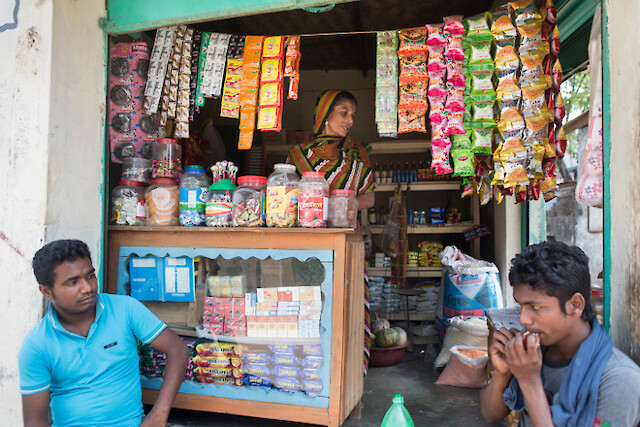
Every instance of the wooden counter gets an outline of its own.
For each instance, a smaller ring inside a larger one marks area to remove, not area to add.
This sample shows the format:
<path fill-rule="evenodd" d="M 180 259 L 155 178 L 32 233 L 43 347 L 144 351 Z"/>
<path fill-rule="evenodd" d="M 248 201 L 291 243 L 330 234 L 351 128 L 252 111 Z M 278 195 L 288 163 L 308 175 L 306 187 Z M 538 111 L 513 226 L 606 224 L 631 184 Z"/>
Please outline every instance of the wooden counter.
<path fill-rule="evenodd" d="M 364 245 L 360 234 L 350 229 L 252 228 L 160 227 L 135 227 L 109 226 L 107 292 L 117 293 L 118 266 L 122 248 L 133 247 L 166 248 L 168 253 L 187 249 L 194 250 L 214 248 L 249 250 L 329 250 L 333 252 L 331 316 L 331 356 L 325 354 L 325 360 L 330 359 L 330 378 L 328 404 L 326 408 L 241 399 L 217 397 L 204 394 L 179 393 L 174 403 L 175 408 L 225 413 L 332 426 L 340 426 L 360 400 L 363 392 L 363 374 L 364 314 L 363 297 Z M 152 404 L 158 394 L 157 390 L 143 388 L 143 403 Z M 159 303 L 164 304 L 182 304 L 178 303 Z"/>

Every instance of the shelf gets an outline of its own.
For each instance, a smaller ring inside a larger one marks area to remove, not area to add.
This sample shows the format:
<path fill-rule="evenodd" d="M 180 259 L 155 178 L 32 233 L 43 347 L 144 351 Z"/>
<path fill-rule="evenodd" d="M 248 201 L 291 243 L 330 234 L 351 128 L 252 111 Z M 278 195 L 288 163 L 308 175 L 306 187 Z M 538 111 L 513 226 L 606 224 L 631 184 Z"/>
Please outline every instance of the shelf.
<path fill-rule="evenodd" d="M 407 225 L 407 234 L 459 234 L 463 232 L 474 225 L 471 221 L 450 225 L 439 226 L 417 225 Z M 376 227 L 372 226 L 370 230 L 372 234 L 378 234 L 382 232 L 384 227 Z"/>
<path fill-rule="evenodd" d="M 394 191 L 399 187 L 402 192 L 407 190 L 414 191 L 429 191 L 452 190 L 459 191 L 460 189 L 461 182 L 457 180 L 450 181 L 429 181 L 406 183 L 376 183 L 375 192 L 389 192 Z"/>
<path fill-rule="evenodd" d="M 409 321 L 431 321 L 435 320 L 435 313 L 421 313 L 409 312 Z M 385 319 L 391 321 L 406 321 L 406 313 L 403 311 L 399 312 L 393 313 L 382 313 L 378 316 Z"/>
<path fill-rule="evenodd" d="M 396 140 L 394 141 L 389 141 L 373 142 L 369 144 L 370 150 L 369 155 L 381 154 L 394 154 L 427 152 L 431 147 L 431 140 Z"/>
<path fill-rule="evenodd" d="M 407 277 L 427 278 L 431 277 L 432 278 L 441 277 L 442 271 L 442 267 L 408 267 L 407 270 Z M 367 273 L 371 276 L 375 276 L 390 277 L 391 273 L 391 267 L 381 268 L 377 268 L 373 267 L 371 268 L 367 268 Z"/>

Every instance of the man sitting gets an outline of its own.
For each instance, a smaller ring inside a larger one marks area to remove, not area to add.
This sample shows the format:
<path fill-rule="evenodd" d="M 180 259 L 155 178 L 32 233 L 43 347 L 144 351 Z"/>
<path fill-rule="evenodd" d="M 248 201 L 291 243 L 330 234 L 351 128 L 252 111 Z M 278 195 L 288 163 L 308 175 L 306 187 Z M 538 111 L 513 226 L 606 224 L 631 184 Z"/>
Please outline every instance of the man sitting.
<path fill-rule="evenodd" d="M 33 268 L 40 290 L 50 305 L 43 319 L 25 338 L 19 356 L 20 386 L 25 426 L 49 426 L 49 406 L 53 425 L 68 426 L 165 426 L 170 408 L 184 376 L 189 351 L 185 344 L 140 302 L 128 296 L 103 294 L 98 293 L 96 276 L 87 245 L 79 240 L 59 240 L 45 245 L 33 257 Z M 143 421 L 139 364 L 136 338 L 167 354 L 163 384 L 153 408 Z"/>
<path fill-rule="evenodd" d="M 612 346 L 611 340 L 593 314 L 590 299 L 590 279 L 587 256 L 577 247 L 557 242 L 545 242 L 530 246 L 512 260 L 508 278 L 514 290 L 514 297 L 521 307 L 520 321 L 528 331 L 524 333 L 503 328 L 495 332 L 489 351 L 494 370 L 490 382 L 481 392 L 481 411 L 487 422 L 496 422 L 503 419 L 511 410 L 522 411 L 519 426 L 566 426 L 589 427 L 596 425 L 635 426 L 640 422 L 640 368 L 622 352 Z"/>

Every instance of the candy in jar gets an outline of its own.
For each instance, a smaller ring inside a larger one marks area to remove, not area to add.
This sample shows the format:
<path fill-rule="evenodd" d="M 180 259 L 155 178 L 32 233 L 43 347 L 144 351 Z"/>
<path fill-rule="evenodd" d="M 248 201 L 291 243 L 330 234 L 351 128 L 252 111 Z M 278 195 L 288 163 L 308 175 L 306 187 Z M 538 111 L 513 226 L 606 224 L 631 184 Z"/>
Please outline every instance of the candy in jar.
<path fill-rule="evenodd" d="M 205 225 L 205 208 L 208 189 L 210 182 L 203 167 L 199 166 L 187 166 L 184 174 L 182 175 L 180 183 L 180 193 L 179 216 L 181 225 L 186 226 L 196 226 Z"/>
<path fill-rule="evenodd" d="M 165 178 L 178 179 L 181 167 L 181 147 L 175 140 L 167 138 L 160 138 L 152 149 L 152 178 Z"/>
<path fill-rule="evenodd" d="M 111 206 L 111 223 L 117 225 L 123 225 L 140 226 L 146 224 L 147 211 L 145 204 L 145 191 L 141 182 L 135 181 L 130 181 L 122 180 L 116 188 L 112 191 Z"/>
<path fill-rule="evenodd" d="M 262 176 L 244 176 L 237 179 L 239 186 L 233 193 L 233 226 L 254 227 L 264 225 L 263 215 L 263 211 L 265 200 L 265 189 L 267 182 L 267 178 Z"/>
<path fill-rule="evenodd" d="M 151 185 L 147 189 L 145 194 L 148 211 L 147 225 L 168 226 L 179 225 L 179 199 L 180 197 L 179 188 L 176 180 L 167 178 L 158 178 L 153 180 Z"/>
<path fill-rule="evenodd" d="M 295 166 L 288 164 L 275 164 L 274 171 L 268 178 L 266 200 L 266 224 L 270 227 L 295 227 L 297 223 L 298 211 L 298 195 L 299 191 L 298 186 L 300 180 L 297 175 Z"/>
<path fill-rule="evenodd" d="M 151 183 L 152 165 L 151 160 L 138 157 L 128 157 L 123 160 L 121 179 L 123 181 L 137 181 L 145 185 L 149 185 Z"/>
<path fill-rule="evenodd" d="M 341 227 L 356 228 L 357 212 L 358 203 L 355 197 L 355 192 L 352 190 L 334 190 L 329 202 L 329 225 L 332 227 Z"/>
<path fill-rule="evenodd" d="M 304 172 L 303 177 L 299 184 L 298 207 L 298 221 L 300 226 L 305 227 L 326 227 L 328 218 L 328 208 L 329 186 L 322 172 Z"/>
<path fill-rule="evenodd" d="M 233 206 L 232 199 L 232 195 L 236 187 L 229 179 L 222 179 L 212 184 L 209 188 L 205 209 L 206 221 L 206 226 L 213 227 L 228 227 L 232 225 L 232 210 Z"/>

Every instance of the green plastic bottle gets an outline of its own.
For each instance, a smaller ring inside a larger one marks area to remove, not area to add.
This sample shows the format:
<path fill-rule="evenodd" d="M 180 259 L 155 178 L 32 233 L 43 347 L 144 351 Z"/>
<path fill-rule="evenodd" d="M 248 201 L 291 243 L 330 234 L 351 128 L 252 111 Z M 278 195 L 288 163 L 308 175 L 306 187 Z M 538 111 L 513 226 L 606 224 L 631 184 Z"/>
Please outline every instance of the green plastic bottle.
<path fill-rule="evenodd" d="M 386 413 L 382 421 L 381 427 L 414 427 L 414 423 L 408 411 L 404 406 L 403 396 L 399 394 L 395 394 L 392 400 L 393 403 Z"/>

